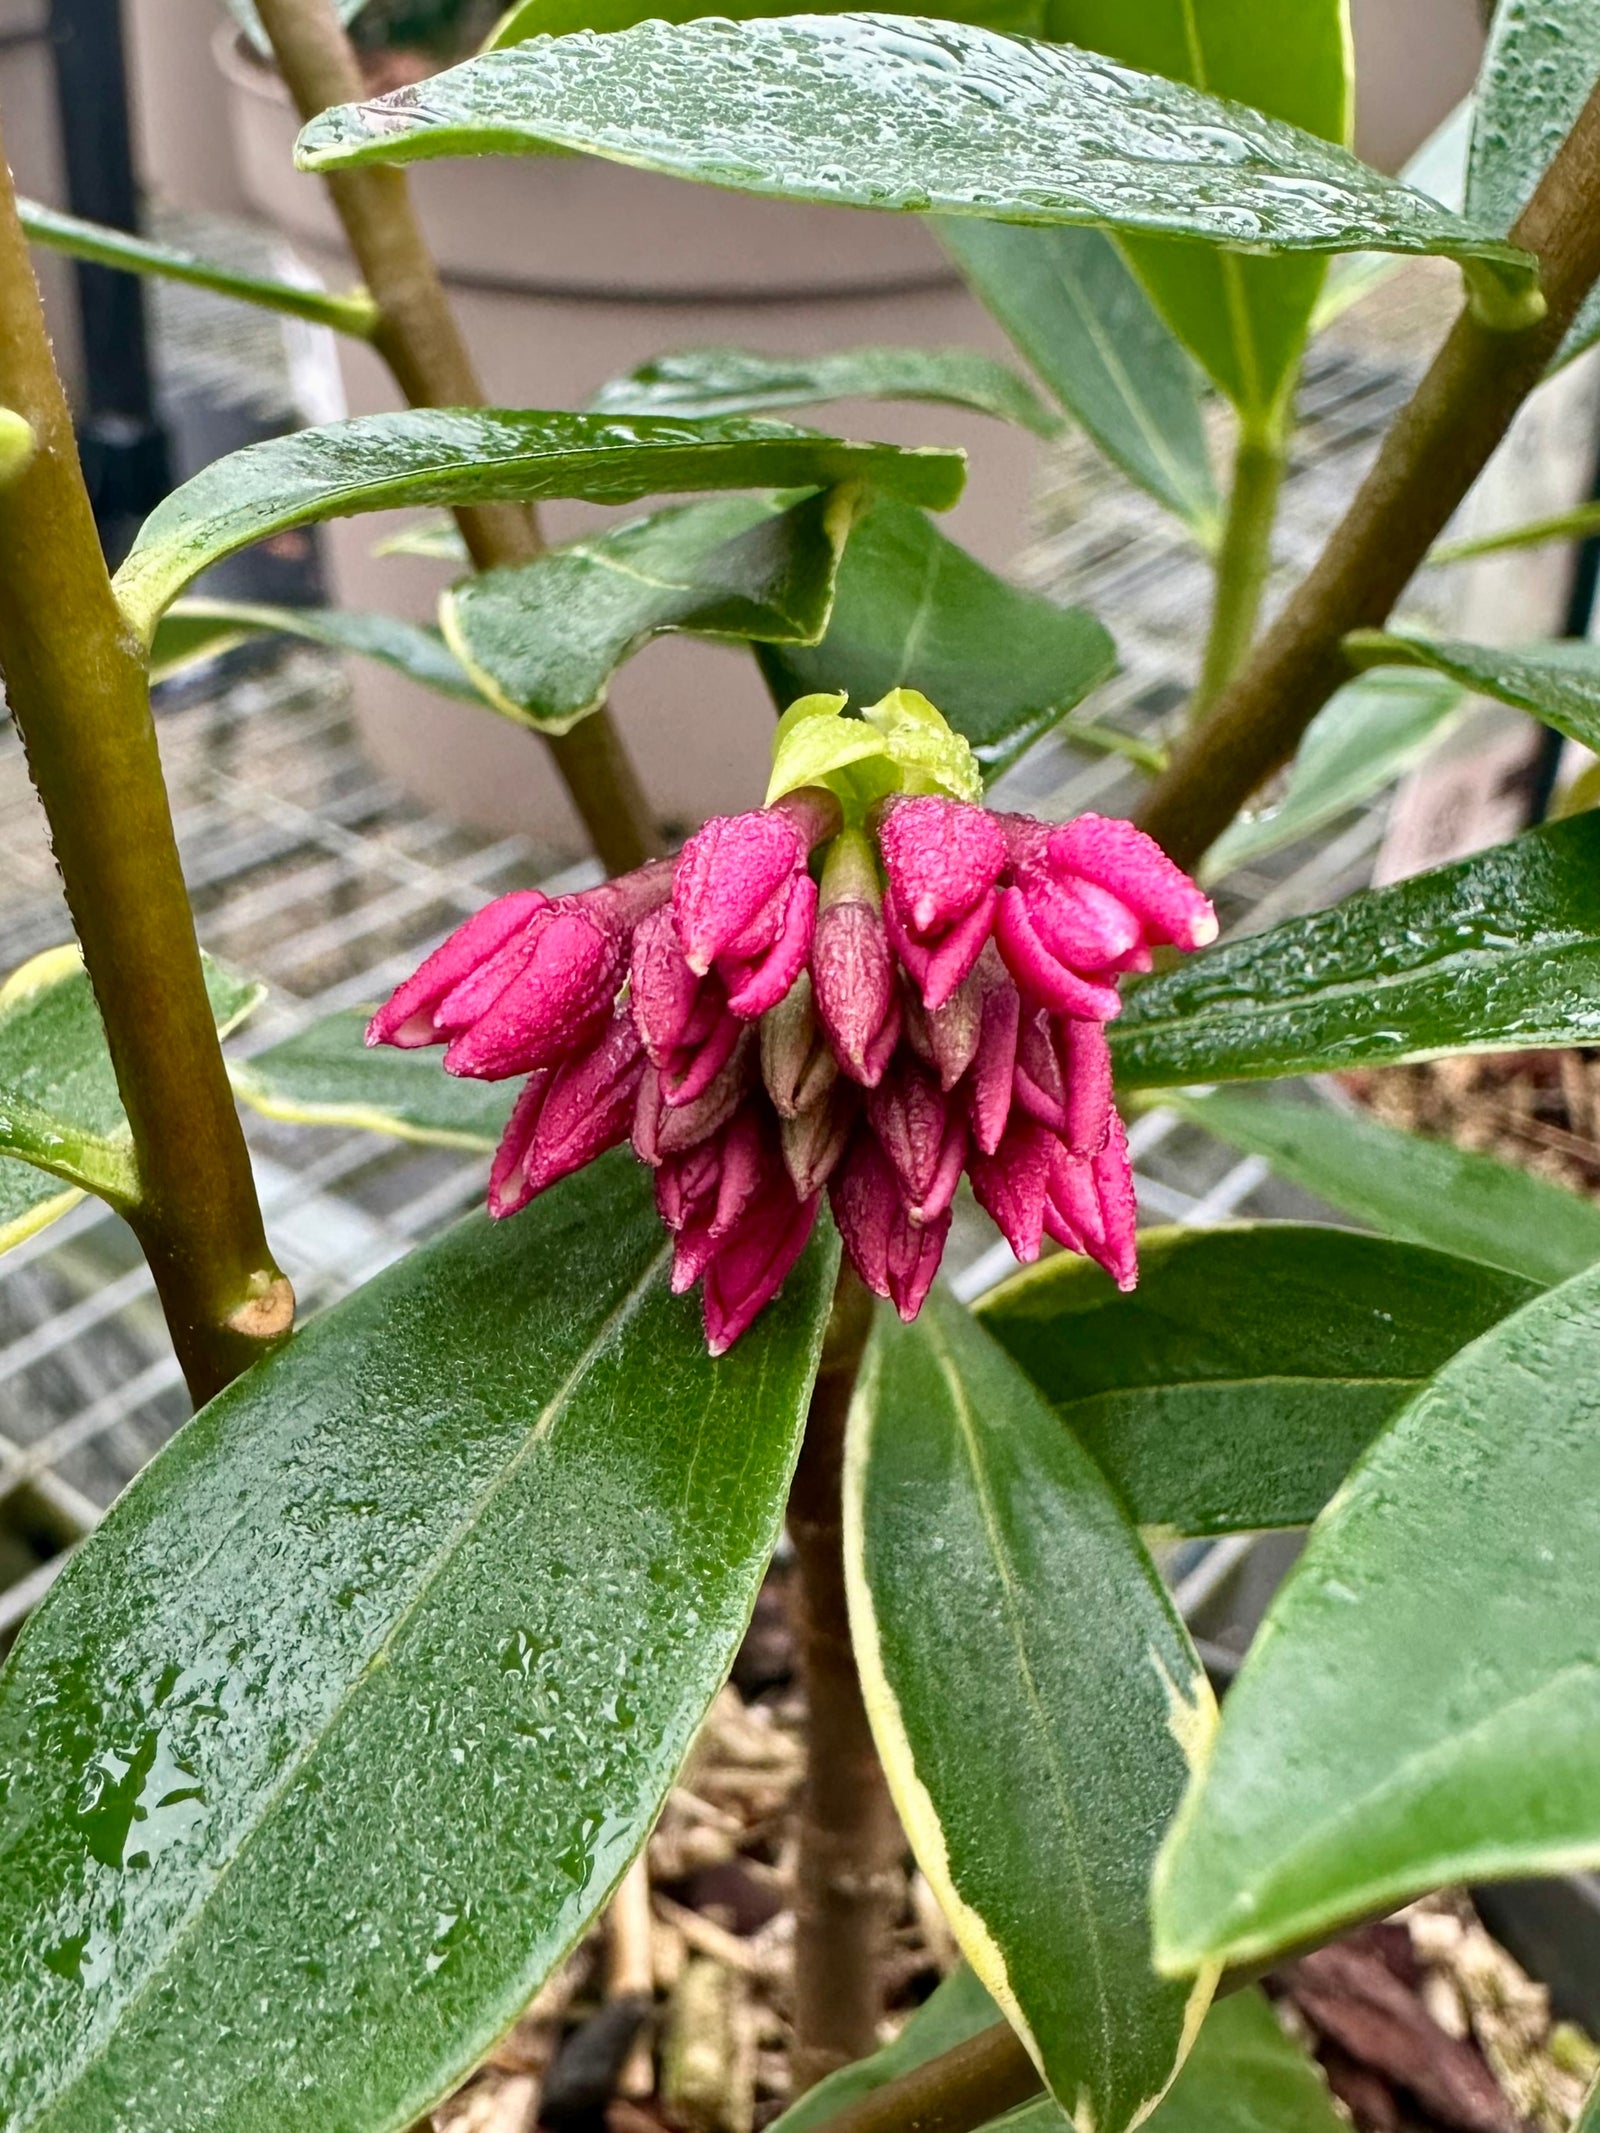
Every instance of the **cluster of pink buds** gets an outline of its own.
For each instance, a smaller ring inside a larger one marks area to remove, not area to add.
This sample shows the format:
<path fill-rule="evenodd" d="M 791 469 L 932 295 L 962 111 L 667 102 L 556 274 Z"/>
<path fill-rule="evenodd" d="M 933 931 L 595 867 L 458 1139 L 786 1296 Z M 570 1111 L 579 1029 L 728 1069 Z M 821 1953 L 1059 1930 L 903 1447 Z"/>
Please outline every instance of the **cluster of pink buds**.
<path fill-rule="evenodd" d="M 756 813 L 710 821 L 678 856 L 590 892 L 549 900 L 535 892 L 508 896 L 481 912 L 439 950 L 372 1020 L 369 1043 L 446 1045 L 446 1071 L 485 1079 L 528 1076 L 492 1171 L 490 1212 L 504 1217 L 625 1138 L 654 1173 L 657 1209 L 675 1241 L 674 1289 L 701 1283 L 711 1352 L 725 1353 L 778 1291 L 806 1244 L 826 1192 L 848 1256 L 866 1284 L 911 1320 L 939 1269 L 962 1173 L 1020 1260 L 1036 1259 L 1045 1237 L 1099 1262 L 1124 1289 L 1136 1282 L 1134 1191 L 1105 1034 L 1123 973 L 1148 970 L 1156 946 L 1198 947 L 1216 936 L 1213 909 L 1194 884 L 1130 823 L 1088 815 L 1059 828 L 940 796 L 889 797 L 849 828 L 833 791 L 811 785 Z"/>

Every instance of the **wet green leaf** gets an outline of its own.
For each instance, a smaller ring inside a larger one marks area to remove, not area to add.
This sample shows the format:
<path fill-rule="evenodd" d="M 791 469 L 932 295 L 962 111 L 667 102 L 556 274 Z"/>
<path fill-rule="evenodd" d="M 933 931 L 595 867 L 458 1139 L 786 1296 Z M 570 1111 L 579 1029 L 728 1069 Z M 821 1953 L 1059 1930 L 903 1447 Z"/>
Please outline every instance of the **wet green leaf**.
<path fill-rule="evenodd" d="M 1345 150 L 1245 108 L 1069 48 L 921 18 L 865 15 L 644 24 L 613 34 L 541 39 L 474 58 L 412 90 L 323 113 L 302 132 L 297 159 L 306 170 L 562 147 L 750 193 L 892 210 L 946 212 L 1038 224 L 1096 224 L 1274 252 L 1322 253 L 1365 248 L 1453 255 L 1504 281 L 1513 304 L 1532 290 L 1534 267 L 1526 254 L 1365 167 Z"/>
<path fill-rule="evenodd" d="M 1466 197 L 1467 212 L 1488 226 L 1509 232 L 1600 76 L 1600 13 L 1589 0 L 1500 0 L 1479 82 Z M 1600 337 L 1600 290 L 1591 293 L 1560 354 L 1566 361 Z"/>
<path fill-rule="evenodd" d="M 912 1847 L 973 1967 L 1026 2041 L 1058 2100 L 1083 2132 L 1124 2133 L 1169 2085 L 1181 2055 L 1188 1996 L 1151 1973 L 1147 1881 L 1155 1843 L 1216 1720 L 1209 1686 L 1156 1571 L 1098 1468 L 972 1316 L 936 1291 L 912 1328 L 881 1316 L 852 1408 L 846 1474 L 846 1542 L 852 1630 L 874 1734 Z M 996 1813 L 996 1773 L 1005 1772 L 1005 1812 Z"/>
<path fill-rule="evenodd" d="M 1037 230 L 967 218 L 941 218 L 937 231 L 968 283 L 1056 397 L 1114 464 L 1186 522 L 1205 547 L 1220 538 L 1221 512 L 1205 434 L 1201 375 L 1153 307 L 1113 241 L 1097 229 Z"/>
<path fill-rule="evenodd" d="M 1153 1884 L 1158 1956 L 1173 1971 L 1261 1958 L 1293 1944 L 1326 1938 L 1354 1917 L 1385 1913 L 1421 1890 L 1472 1880 L 1566 1872 L 1600 1863 L 1600 1679 L 1594 1662 L 1593 1573 L 1600 1533 L 1600 1445 L 1594 1360 L 1600 1333 L 1600 1270 L 1592 1269 L 1536 1299 L 1457 1355 L 1384 1433 L 1318 1523 L 1234 1684 L 1212 1758 L 1168 1837 Z"/>
<path fill-rule="evenodd" d="M 895 2039 L 868 2058 L 843 2066 L 808 2091 L 775 2121 L 770 2133 L 808 2133 L 825 2126 L 843 2109 L 1002 2020 L 1000 2009 L 964 1961 L 911 2016 Z M 1042 2098 L 1039 2103 L 1059 2128 L 1064 2122 L 1058 2107 Z"/>
<path fill-rule="evenodd" d="M 1002 1284 L 980 1304 L 980 1321 L 1028 1375 L 1100 1466 L 1140 1526 L 1193 1536 L 1307 1525 L 1317 1516 L 1380 1429 L 1449 1357 L 1538 1292 L 1530 1280 L 1442 1253 L 1340 1229 L 1290 1224 L 1262 1224 L 1204 1231 L 1155 1231 L 1140 1238 L 1140 1287 L 1124 1297 L 1098 1268 L 1071 1255 L 1052 1258 Z"/>
<path fill-rule="evenodd" d="M 1348 142 L 1352 103 L 1351 58 L 1346 0 L 1299 0 L 1288 10 L 1277 0 L 1160 0 L 1047 0 L 1047 32 L 1129 64 L 1252 107 L 1331 144 Z M 1213 247 L 1131 240 L 1128 255 L 1166 322 L 1248 421 L 1272 420 L 1295 375 L 1327 268 L 1318 260 L 1251 261 Z"/>
<path fill-rule="evenodd" d="M 914 689 L 932 701 L 971 745 L 987 776 L 995 777 L 1061 721 L 1116 668 L 1112 639 L 1093 617 L 1008 584 L 938 532 L 925 515 L 904 505 L 881 500 L 870 506 L 852 534 L 839 571 L 832 621 L 815 647 L 760 646 L 758 656 L 774 698 L 782 709 L 801 696 L 844 691 L 857 706 L 872 703 L 899 686 Z"/>
<path fill-rule="evenodd" d="M 1362 631 L 1345 639 L 1346 650 L 1361 663 L 1432 669 L 1463 688 L 1507 702 L 1590 749 L 1600 747 L 1600 646 L 1580 640 L 1519 649 L 1429 639 L 1412 632 Z"/>
<path fill-rule="evenodd" d="M 1318 713 L 1301 742 L 1282 798 L 1258 814 L 1243 816 L 1209 849 L 1201 873 L 1207 884 L 1315 833 L 1359 806 L 1410 769 L 1440 736 L 1462 701 L 1462 687 L 1441 676 L 1380 670 L 1346 686 Z"/>
<path fill-rule="evenodd" d="M 0 1203 L 0 1242 L 16 1242 L 72 1203 L 62 1184 L 96 1193 L 124 1208 L 138 1197 L 138 1180 L 131 1140 L 97 1006 L 75 944 L 33 958 L 0 986 L 0 1157 L 17 1157 L 44 1173 L 31 1197 L 17 1184 Z M 235 977 L 206 960 L 206 980 L 220 1032 L 227 1034 L 258 1005 L 265 988 Z"/>
<path fill-rule="evenodd" d="M 477 703 L 486 701 L 438 631 L 392 616 L 335 609 L 281 607 L 262 603 L 193 598 L 175 602 L 162 616 L 156 629 L 151 655 L 151 679 L 161 679 L 255 634 L 283 634 L 377 661 L 442 694 Z"/>
<path fill-rule="evenodd" d="M 1357 894 L 1330 909 L 1212 949 L 1128 991 L 1122 1018 L 1110 1031 L 1118 1078 L 1127 1089 L 1261 1078 L 1479 1051 L 1586 1045 L 1600 1040 L 1600 818 L 1580 816 L 1398 884 Z"/>
<path fill-rule="evenodd" d="M 479 2059 L 598 1912 L 645 1836 L 737 1648 L 779 1526 L 833 1285 L 836 1248 L 820 1236 L 776 1303 L 724 1362 L 708 1358 L 694 1301 L 669 1295 L 666 1246 L 644 1172 L 621 1154 L 568 1181 L 511 1223 L 473 1217 L 322 1316 L 208 1407 L 138 1479 L 29 1625 L 1 1682 L 0 2002 L 10 2133 L 146 2133 L 332 2125 L 381 2133 L 409 2125 Z"/>
<path fill-rule="evenodd" d="M 85 1197 L 79 1189 L 63 1186 L 59 1180 L 21 1160 L 0 1157 L 0 1253 L 12 1249 L 65 1215 Z"/>
<path fill-rule="evenodd" d="M 367 1049 L 364 1012 L 337 1013 L 247 1060 L 230 1062 L 230 1078 L 240 1099 L 262 1115 L 291 1122 L 355 1128 L 420 1142 L 487 1149 L 499 1142 L 519 1087 L 446 1076 L 436 1050 Z"/>
<path fill-rule="evenodd" d="M 377 307 L 363 291 L 340 296 L 247 273 L 123 231 L 90 222 L 31 200 L 18 199 L 18 217 L 30 242 L 84 261 L 197 286 L 252 305 L 310 321 L 359 338 L 370 339 L 377 325 Z"/>
<path fill-rule="evenodd" d="M 862 480 L 932 508 L 944 508 L 960 494 L 965 465 L 960 453 L 845 442 L 776 422 L 734 418 L 700 423 L 539 411 L 425 411 L 363 417 L 266 441 L 215 462 L 170 495 L 147 520 L 115 581 L 124 612 L 148 642 L 160 613 L 200 572 L 252 543 L 293 527 L 393 507 L 566 497 L 621 505 L 658 492 L 754 487 L 811 487 Z"/>
<path fill-rule="evenodd" d="M 623 527 L 554 548 L 530 563 L 468 577 L 446 594 L 440 610 L 444 631 L 468 672 L 496 708 L 545 732 L 563 732 L 603 704 L 615 669 L 657 635 L 680 631 L 719 638 L 815 644 L 828 626 L 840 558 L 859 499 L 857 491 L 820 493 L 787 508 L 752 497 L 721 498 L 669 509 Z"/>
<path fill-rule="evenodd" d="M 1428 567 L 1446 567 L 1509 551 L 1531 547 L 1586 540 L 1600 533 L 1600 503 L 1587 503 L 1568 511 L 1485 534 L 1440 544 L 1427 557 Z"/>
<path fill-rule="evenodd" d="M 591 404 L 596 413 L 700 417 L 757 413 L 852 399 L 909 399 L 964 407 L 1005 420 L 1047 437 L 1058 433 L 1063 424 L 1016 371 L 993 358 L 971 349 L 871 346 L 807 356 L 777 357 L 729 347 L 706 347 L 658 357 L 604 387 Z"/>
<path fill-rule="evenodd" d="M 538 35 L 563 36 L 582 29 L 613 33 L 647 20 L 684 22 L 708 13 L 735 20 L 746 20 L 771 11 L 758 0 L 731 0 L 731 4 L 707 7 L 699 0 L 525 0 L 510 9 L 485 46 L 491 50 Z M 997 31 L 1030 35 L 1042 35 L 1044 0 L 950 0 L 947 19 L 978 24 Z M 839 7 L 823 4 L 808 10 L 818 15 L 840 12 Z"/>
<path fill-rule="evenodd" d="M 1201 1095 L 1182 1091 L 1163 1099 L 1188 1119 L 1240 1150 L 1263 1156 L 1277 1174 L 1378 1231 L 1519 1273 L 1542 1286 L 1555 1285 L 1600 1260 L 1600 1205 L 1514 1165 L 1381 1124 L 1369 1114 L 1262 1092 L 1224 1089 Z"/>

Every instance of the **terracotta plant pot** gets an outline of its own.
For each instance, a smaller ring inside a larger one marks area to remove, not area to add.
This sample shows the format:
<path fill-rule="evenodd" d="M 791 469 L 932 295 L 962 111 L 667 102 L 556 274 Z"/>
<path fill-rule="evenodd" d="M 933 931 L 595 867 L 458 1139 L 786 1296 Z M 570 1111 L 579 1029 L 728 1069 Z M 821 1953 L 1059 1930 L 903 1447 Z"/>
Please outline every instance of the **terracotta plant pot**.
<path fill-rule="evenodd" d="M 507 405 L 581 407 L 601 383 L 656 353 L 712 343 L 809 353 L 871 342 L 969 346 L 1005 354 L 1004 340 L 955 277 L 929 232 L 913 219 L 754 200 L 585 159 L 556 157 L 427 164 L 412 172 L 419 206 L 492 399 Z M 614 705 L 656 808 L 670 822 L 755 803 L 765 783 L 773 709 L 745 653 L 675 637 L 657 642 L 619 674 Z M 520 828 L 575 849 L 580 833 L 538 744 L 514 727 L 371 671 L 352 674 L 359 727 L 373 760 L 436 809 L 494 833 Z M 847 404 L 796 418 L 858 436 L 965 446 L 973 458 L 969 493 L 947 524 L 988 562 L 1003 567 L 1024 542 L 1036 441 L 1006 425 L 941 407 Z M 227 36 L 218 41 L 240 171 L 249 195 L 335 287 L 354 278 L 321 183 L 292 170 L 293 117 L 277 79 Z M 372 557 L 385 525 L 366 519 L 333 525 L 327 545 L 335 594 L 345 605 L 429 616 L 448 572 L 423 562 Z M 343 342 L 339 356 L 350 412 L 371 413 L 400 404 L 386 372 L 367 348 Z M 551 533 L 566 538 L 597 519 L 594 511 L 558 506 L 546 513 Z"/>

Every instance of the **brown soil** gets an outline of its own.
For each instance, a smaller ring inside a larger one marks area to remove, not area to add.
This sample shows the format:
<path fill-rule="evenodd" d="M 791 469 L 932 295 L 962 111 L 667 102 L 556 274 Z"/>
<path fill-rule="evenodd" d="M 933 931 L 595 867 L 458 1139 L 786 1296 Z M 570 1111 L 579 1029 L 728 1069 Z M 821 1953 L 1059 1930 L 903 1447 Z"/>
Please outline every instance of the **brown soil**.
<path fill-rule="evenodd" d="M 1460 1057 L 1424 1064 L 1353 1073 L 1342 1078 L 1353 1093 L 1386 1123 L 1497 1156 L 1585 1194 L 1600 1191 L 1600 1053 L 1561 1051 Z"/>

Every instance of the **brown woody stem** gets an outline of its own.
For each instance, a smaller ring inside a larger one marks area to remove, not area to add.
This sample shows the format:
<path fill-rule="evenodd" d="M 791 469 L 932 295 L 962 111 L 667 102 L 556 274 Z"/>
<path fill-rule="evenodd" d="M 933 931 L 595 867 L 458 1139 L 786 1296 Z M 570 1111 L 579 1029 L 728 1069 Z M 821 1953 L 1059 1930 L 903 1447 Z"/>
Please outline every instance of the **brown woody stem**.
<path fill-rule="evenodd" d="M 1181 864 L 1193 865 L 1267 776 L 1289 759 L 1310 722 L 1350 673 L 1340 645 L 1348 631 L 1381 626 L 1554 357 L 1600 269 L 1600 93 L 1595 90 L 1512 234 L 1540 263 L 1546 314 L 1536 326 L 1513 332 L 1493 330 L 1468 303 L 1415 395 L 1387 435 L 1376 463 L 1318 562 L 1241 672 L 1147 797 L 1139 819 Z"/>
<path fill-rule="evenodd" d="M 486 397 L 417 217 L 406 175 L 399 169 L 375 167 L 330 174 L 325 181 L 354 256 L 381 317 L 373 339 L 411 407 L 482 407 Z M 600 710 L 564 736 L 545 736 L 552 758 L 601 858 L 613 873 L 628 871 L 663 850 L 641 786 L 609 713 Z M 258 10 L 285 83 L 302 117 L 308 120 L 333 104 L 361 101 L 366 93 L 356 56 L 329 0 L 265 0 Z M 523 563 L 541 553 L 542 543 L 534 511 L 516 504 L 464 507 L 455 514 L 471 557 L 479 570 Z"/>
<path fill-rule="evenodd" d="M 836 2069 L 876 2050 L 883 2006 L 884 1958 L 904 1842 L 867 1720 L 850 1634 L 845 1583 L 842 1491 L 846 1420 L 872 1318 L 872 1298 L 848 1266 L 841 1275 L 787 1518 L 798 1569 L 797 1632 L 809 1712 L 807 1776 L 801 1804 L 796 1902 L 793 2081 L 796 2096 Z"/>
<path fill-rule="evenodd" d="M 295 1299 L 268 1250 L 248 1157 L 217 1038 L 163 779 L 141 648 L 118 608 L 106 570 L 0 142 L 0 402 L 32 429 L 33 456 L 0 476 L 0 672 L 41 801 L 132 1133 L 138 1173 L 138 1200 L 124 1210 L 145 1251 L 189 1388 L 197 1403 L 207 1400 L 291 1328 Z"/>

